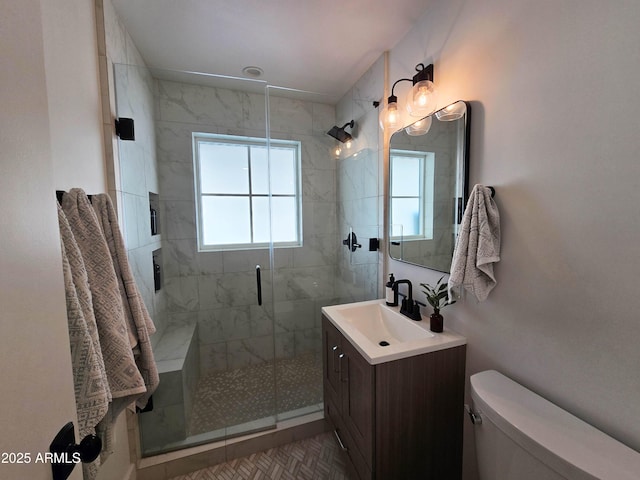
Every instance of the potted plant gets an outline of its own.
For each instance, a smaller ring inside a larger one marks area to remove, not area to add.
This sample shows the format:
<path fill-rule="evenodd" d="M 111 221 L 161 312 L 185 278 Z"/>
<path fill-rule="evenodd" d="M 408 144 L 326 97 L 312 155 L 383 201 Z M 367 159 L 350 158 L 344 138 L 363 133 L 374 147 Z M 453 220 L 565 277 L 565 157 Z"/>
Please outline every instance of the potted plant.
<path fill-rule="evenodd" d="M 428 303 L 433 307 L 434 311 L 430 316 L 430 330 L 438 333 L 443 331 L 443 318 L 440 313 L 440 309 L 456 302 L 450 299 L 448 293 L 448 287 L 447 283 L 442 283 L 444 276 L 442 276 L 438 281 L 434 287 L 425 283 L 420 284 L 422 287 Z"/>

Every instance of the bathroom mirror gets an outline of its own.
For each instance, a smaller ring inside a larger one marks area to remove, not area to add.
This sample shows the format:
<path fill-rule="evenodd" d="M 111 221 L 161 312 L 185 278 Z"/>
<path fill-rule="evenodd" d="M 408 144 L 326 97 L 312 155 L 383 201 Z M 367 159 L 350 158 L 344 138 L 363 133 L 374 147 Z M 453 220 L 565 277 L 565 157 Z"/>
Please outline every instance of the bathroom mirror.
<path fill-rule="evenodd" d="M 458 101 L 394 133 L 390 139 L 389 164 L 389 254 L 393 259 L 449 273 L 456 237 L 468 195 L 468 161 L 470 118 L 470 107 L 467 102 Z"/>

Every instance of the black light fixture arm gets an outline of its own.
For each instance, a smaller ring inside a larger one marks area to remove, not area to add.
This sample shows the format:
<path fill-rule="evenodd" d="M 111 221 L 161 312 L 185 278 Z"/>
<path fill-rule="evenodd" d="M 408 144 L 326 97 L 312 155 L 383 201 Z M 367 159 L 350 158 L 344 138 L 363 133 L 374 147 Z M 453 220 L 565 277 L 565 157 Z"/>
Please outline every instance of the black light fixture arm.
<path fill-rule="evenodd" d="M 406 78 L 401 78 L 394 83 L 391 90 L 391 94 L 388 98 L 388 100 L 387 104 L 397 102 L 397 98 L 394 94 L 394 90 L 396 85 L 401 82 L 404 81 L 412 81 L 412 79 Z"/>
<path fill-rule="evenodd" d="M 387 104 L 397 102 L 397 98 L 394 93 L 395 86 L 399 83 L 403 81 L 411 81 L 412 85 L 416 85 L 418 82 L 427 80 L 432 82 L 434 77 L 433 73 L 434 69 L 433 64 L 429 64 L 426 68 L 422 62 L 416 65 L 415 69 L 417 73 L 411 78 L 402 78 L 396 81 L 393 85 L 391 90 L 391 94 L 388 98 Z"/>
<path fill-rule="evenodd" d="M 344 124 L 341 128 L 343 131 L 348 125 L 351 128 L 353 128 L 355 124 L 354 120 L 351 120 L 351 121 Z"/>

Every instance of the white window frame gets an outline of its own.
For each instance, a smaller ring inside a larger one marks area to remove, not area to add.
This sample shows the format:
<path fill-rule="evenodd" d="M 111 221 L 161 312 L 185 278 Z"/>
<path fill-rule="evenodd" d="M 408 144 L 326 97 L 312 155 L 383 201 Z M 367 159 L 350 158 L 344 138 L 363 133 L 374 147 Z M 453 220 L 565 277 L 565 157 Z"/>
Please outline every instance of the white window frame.
<path fill-rule="evenodd" d="M 391 227 L 391 232 L 393 232 L 393 200 L 396 198 L 419 198 L 419 233 L 416 235 L 391 235 L 391 240 L 400 241 L 430 240 L 433 239 L 435 188 L 435 152 L 394 149 L 390 150 L 390 163 L 394 157 L 404 157 L 417 158 L 419 161 L 419 195 L 394 195 L 393 191 L 389 192 L 390 199 L 389 220 Z M 390 168 L 391 175 L 393 175 L 393 168 Z M 431 184 L 427 183 L 431 178 Z M 389 183 L 393 186 L 393 181 Z"/>
<path fill-rule="evenodd" d="M 202 216 L 202 198 L 209 196 L 228 196 L 245 197 L 249 199 L 251 236 L 253 240 L 253 207 L 252 198 L 259 197 L 290 197 L 295 198 L 296 208 L 296 240 L 287 242 L 273 242 L 274 248 L 283 247 L 302 247 L 302 199 L 301 176 L 301 142 L 288 140 L 269 139 L 253 137 L 192 132 L 193 152 L 194 184 L 196 211 L 196 223 L 198 251 L 252 250 L 270 248 L 271 242 L 258 242 L 223 244 L 204 244 Z M 249 181 L 249 194 L 226 194 L 204 193 L 200 191 L 201 178 L 199 157 L 200 143 L 212 143 L 231 144 L 248 146 L 264 146 L 268 148 L 275 147 L 291 149 L 295 156 L 295 194 L 257 194 L 252 192 L 251 177 L 251 162 L 250 149 L 248 149 Z"/>

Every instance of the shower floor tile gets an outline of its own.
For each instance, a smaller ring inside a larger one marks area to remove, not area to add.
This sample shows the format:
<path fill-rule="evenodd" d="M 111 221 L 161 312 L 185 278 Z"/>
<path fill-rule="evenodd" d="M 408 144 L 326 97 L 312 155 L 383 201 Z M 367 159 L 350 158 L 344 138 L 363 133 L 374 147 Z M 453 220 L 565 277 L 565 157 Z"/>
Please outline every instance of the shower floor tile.
<path fill-rule="evenodd" d="M 189 435 L 196 435 L 250 422 L 280 413 L 293 411 L 322 403 L 322 362 L 320 354 L 307 354 L 288 359 L 279 359 L 275 361 L 276 389 L 274 389 L 274 371 L 273 363 L 254 365 L 232 370 L 211 373 L 200 378 L 195 396 L 189 429 Z"/>
<path fill-rule="evenodd" d="M 325 433 L 320 435 L 257 453 L 221 464 L 176 477 L 169 480 L 214 480 L 247 479 L 296 479 L 300 480 L 311 479 L 349 480 L 343 455 L 331 433 Z"/>

